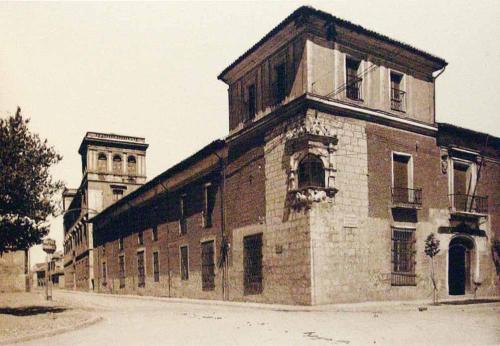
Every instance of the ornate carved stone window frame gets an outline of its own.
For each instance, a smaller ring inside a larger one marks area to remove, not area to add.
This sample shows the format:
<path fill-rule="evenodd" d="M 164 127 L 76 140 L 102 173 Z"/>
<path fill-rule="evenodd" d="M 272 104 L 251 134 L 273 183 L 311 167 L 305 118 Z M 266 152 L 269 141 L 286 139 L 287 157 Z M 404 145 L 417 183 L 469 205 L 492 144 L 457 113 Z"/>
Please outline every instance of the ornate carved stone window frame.
<path fill-rule="evenodd" d="M 337 136 L 333 134 L 316 118 L 310 125 L 305 121 L 298 126 L 290 130 L 286 136 L 286 149 L 290 158 L 288 180 L 288 187 L 289 199 L 291 206 L 297 209 L 304 208 L 309 209 L 314 202 L 331 201 L 337 191 L 335 187 L 335 174 L 337 170 L 335 153 L 338 142 Z M 325 181 L 324 186 L 318 187 L 311 186 L 299 188 L 298 173 L 300 162 L 309 154 L 316 156 L 322 161 L 325 172 Z"/>

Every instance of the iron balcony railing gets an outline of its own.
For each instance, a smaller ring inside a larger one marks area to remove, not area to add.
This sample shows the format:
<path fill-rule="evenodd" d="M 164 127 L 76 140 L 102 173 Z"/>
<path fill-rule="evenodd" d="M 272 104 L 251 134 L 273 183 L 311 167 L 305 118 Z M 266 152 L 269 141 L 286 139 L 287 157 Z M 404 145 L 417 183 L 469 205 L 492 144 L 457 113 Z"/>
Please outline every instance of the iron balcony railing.
<path fill-rule="evenodd" d="M 402 187 L 391 187 L 391 191 L 392 203 L 393 205 L 415 207 L 420 207 L 422 204 L 422 188 L 417 189 L 413 189 Z"/>
<path fill-rule="evenodd" d="M 346 85 L 346 94 L 347 98 L 354 100 L 362 100 L 361 93 L 362 78 L 354 78 L 350 80 L 349 80 Z"/>
<path fill-rule="evenodd" d="M 405 106 L 405 91 L 399 90 L 401 89 L 391 88 L 391 109 L 403 112 L 405 109 L 404 104 Z"/>
<path fill-rule="evenodd" d="M 459 212 L 466 212 L 484 214 L 488 212 L 488 196 L 482 196 L 463 194 L 449 194 L 450 202 L 452 211 Z"/>

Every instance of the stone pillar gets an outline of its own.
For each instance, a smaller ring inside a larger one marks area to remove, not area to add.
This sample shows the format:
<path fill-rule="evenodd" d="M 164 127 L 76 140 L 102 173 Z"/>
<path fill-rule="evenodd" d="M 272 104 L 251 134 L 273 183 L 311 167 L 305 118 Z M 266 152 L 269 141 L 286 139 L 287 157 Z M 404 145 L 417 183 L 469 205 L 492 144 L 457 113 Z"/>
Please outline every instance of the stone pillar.
<path fill-rule="evenodd" d="M 126 153 L 122 153 L 122 172 L 123 174 L 127 174 L 128 175 L 127 159 L 127 155 Z"/>
<path fill-rule="evenodd" d="M 112 154 L 109 150 L 107 153 L 107 166 L 108 164 L 107 170 L 108 172 L 112 172 Z"/>

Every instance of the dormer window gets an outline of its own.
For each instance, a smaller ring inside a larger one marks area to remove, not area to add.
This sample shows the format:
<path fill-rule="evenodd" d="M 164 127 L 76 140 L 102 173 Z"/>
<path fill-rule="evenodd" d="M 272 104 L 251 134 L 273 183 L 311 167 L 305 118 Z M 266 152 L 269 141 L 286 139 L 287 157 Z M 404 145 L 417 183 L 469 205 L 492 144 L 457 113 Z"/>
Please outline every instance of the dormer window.
<path fill-rule="evenodd" d="M 390 75 L 391 85 L 391 109 L 396 111 L 405 112 L 405 91 L 403 91 L 403 75 L 395 72 L 391 71 Z"/>
<path fill-rule="evenodd" d="M 137 169 L 136 158 L 133 156 L 128 156 L 127 161 L 127 166 L 128 174 L 131 175 L 136 175 L 137 173 Z"/>
<path fill-rule="evenodd" d="M 349 57 L 346 57 L 346 94 L 347 98 L 354 100 L 362 100 L 361 94 L 362 78 L 358 77 L 360 65 L 360 61 Z"/>
<path fill-rule="evenodd" d="M 112 169 L 113 167 L 113 173 L 118 174 L 122 173 L 122 159 L 120 155 L 114 155 L 113 158 Z"/>
<path fill-rule="evenodd" d="M 98 158 L 98 162 L 97 167 L 99 172 L 106 172 L 107 170 L 107 158 L 106 154 L 102 153 L 99 153 Z"/>
<path fill-rule="evenodd" d="M 300 162 L 298 170 L 298 185 L 299 189 L 301 188 L 314 187 L 325 188 L 325 172 L 323 164 L 321 159 L 314 155 L 309 154 Z"/>

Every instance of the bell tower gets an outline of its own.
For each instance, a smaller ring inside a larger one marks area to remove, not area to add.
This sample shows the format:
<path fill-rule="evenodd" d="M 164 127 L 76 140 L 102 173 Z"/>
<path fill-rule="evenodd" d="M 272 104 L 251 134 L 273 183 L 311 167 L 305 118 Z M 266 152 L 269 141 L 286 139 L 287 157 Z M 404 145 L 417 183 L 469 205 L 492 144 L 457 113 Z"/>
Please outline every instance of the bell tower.
<path fill-rule="evenodd" d="M 87 207 L 95 212 L 99 212 L 129 193 L 135 190 L 146 182 L 146 151 L 148 147 L 144 138 L 92 132 L 87 132 L 78 150 L 82 160 L 82 168 L 83 178 L 82 185 L 86 185 L 87 196 L 86 201 Z"/>

